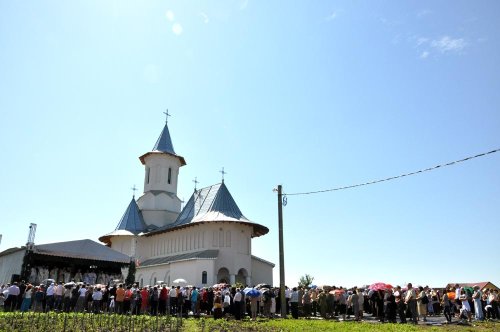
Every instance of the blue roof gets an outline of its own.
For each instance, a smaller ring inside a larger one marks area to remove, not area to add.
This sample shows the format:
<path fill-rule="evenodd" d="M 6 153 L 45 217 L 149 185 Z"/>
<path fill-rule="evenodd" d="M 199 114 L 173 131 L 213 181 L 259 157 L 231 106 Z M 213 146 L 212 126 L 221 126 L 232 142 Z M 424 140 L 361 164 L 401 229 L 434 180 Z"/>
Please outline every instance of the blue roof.
<path fill-rule="evenodd" d="M 145 233 L 145 236 L 151 236 L 200 223 L 211 222 L 235 222 L 250 225 L 253 229 L 252 237 L 264 235 L 268 233 L 269 229 L 262 225 L 252 222 L 244 216 L 224 183 L 224 182 L 204 188 L 195 191 L 179 215 L 175 222 Z"/>
<path fill-rule="evenodd" d="M 115 230 L 126 230 L 136 235 L 142 232 L 147 232 L 147 227 L 143 219 L 142 214 L 138 207 L 137 203 L 133 197 L 130 203 Z"/>
<path fill-rule="evenodd" d="M 154 147 L 153 146 L 153 151 L 160 151 L 162 152 L 171 154 L 176 155 L 173 146 L 169 132 L 167 123 L 165 123 L 165 125 Z"/>
<path fill-rule="evenodd" d="M 201 218 L 206 214 L 213 212 L 218 213 L 220 217 L 232 220 L 249 221 L 242 213 L 224 183 L 224 182 L 217 184 L 195 191 L 178 217 L 173 226 L 177 226 L 191 222 L 197 217 Z M 198 220 L 201 221 L 209 221 L 207 220 Z"/>

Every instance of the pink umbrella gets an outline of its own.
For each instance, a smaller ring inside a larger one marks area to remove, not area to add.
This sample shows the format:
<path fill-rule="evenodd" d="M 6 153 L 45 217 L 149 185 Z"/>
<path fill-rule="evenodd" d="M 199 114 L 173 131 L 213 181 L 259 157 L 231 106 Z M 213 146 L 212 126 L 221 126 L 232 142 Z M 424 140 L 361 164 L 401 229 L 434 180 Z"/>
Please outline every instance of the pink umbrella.
<path fill-rule="evenodd" d="M 334 289 L 336 290 L 331 290 L 329 293 L 333 295 L 336 295 L 337 296 L 345 292 L 344 291 L 343 289 Z"/>
<path fill-rule="evenodd" d="M 376 291 L 390 289 L 394 288 L 393 287 L 392 285 L 381 282 L 377 282 L 369 286 L 369 289 Z"/>

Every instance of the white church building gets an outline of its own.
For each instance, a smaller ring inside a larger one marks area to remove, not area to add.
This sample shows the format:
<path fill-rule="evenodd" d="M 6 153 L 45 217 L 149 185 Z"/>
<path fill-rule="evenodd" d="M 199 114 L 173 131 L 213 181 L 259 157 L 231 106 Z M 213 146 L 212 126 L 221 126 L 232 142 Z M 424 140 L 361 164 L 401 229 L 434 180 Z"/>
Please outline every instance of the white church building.
<path fill-rule="evenodd" d="M 254 285 L 261 283 L 272 284 L 274 264 L 252 255 L 252 238 L 267 234 L 269 230 L 265 226 L 252 222 L 243 215 L 224 182 L 216 184 L 200 189 L 196 189 L 181 211 L 182 202 L 177 195 L 179 169 L 187 163 L 183 157 L 175 153 L 166 122 L 164 127 L 153 149 L 138 158 L 145 167 L 144 194 L 136 200 L 134 196 L 114 231 L 100 237 L 99 240 L 115 250 L 127 255 L 137 262 L 136 279 L 141 285 L 152 285 L 161 282 L 171 285 L 174 280 L 180 278 L 185 279 L 191 285 L 204 287 L 219 283 Z"/>

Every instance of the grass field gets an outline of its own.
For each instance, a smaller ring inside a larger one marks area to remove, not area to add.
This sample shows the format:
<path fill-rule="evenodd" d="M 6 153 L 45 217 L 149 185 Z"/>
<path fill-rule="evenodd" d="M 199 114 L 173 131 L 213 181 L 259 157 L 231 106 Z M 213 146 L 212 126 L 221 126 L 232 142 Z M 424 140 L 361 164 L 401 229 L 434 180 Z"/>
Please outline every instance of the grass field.
<path fill-rule="evenodd" d="M 298 331 L 353 331 L 357 332 L 380 331 L 402 331 L 406 332 L 417 331 L 476 331 L 480 332 L 487 331 L 500 331 L 500 324 L 491 322 L 474 323 L 468 326 L 463 326 L 454 324 L 446 326 L 400 325 L 392 324 L 345 322 L 317 320 L 308 320 L 276 319 L 272 320 L 260 319 L 256 321 L 215 320 L 211 318 L 192 319 L 178 319 L 173 317 L 105 315 L 51 313 L 47 314 L 31 313 L 24 314 L 18 313 L 0 313 L 0 331 L 27 331 L 31 332 L 46 331 L 54 332 L 65 331 L 113 332 L 146 331 L 201 331 L 205 332 L 220 331 L 253 331 L 257 332 Z"/>

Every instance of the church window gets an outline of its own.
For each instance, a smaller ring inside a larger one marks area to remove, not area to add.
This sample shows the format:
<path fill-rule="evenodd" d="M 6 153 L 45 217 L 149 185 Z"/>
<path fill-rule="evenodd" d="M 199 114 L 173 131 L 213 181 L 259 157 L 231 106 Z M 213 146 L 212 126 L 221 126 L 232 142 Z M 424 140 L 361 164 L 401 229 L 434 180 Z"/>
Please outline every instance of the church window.
<path fill-rule="evenodd" d="M 226 233 L 226 247 L 230 247 L 231 245 L 231 233 L 232 232 L 228 231 Z"/>
<path fill-rule="evenodd" d="M 157 279 L 158 278 L 154 277 L 154 283 L 152 284 L 156 285 L 157 281 Z"/>
<path fill-rule="evenodd" d="M 149 184 L 150 180 L 150 167 L 146 166 L 146 170 L 145 179 L 146 184 Z"/>
<path fill-rule="evenodd" d="M 172 168 L 170 166 L 168 169 L 168 184 L 171 184 Z"/>
<path fill-rule="evenodd" d="M 143 277 L 142 279 L 141 277 L 140 282 L 141 287 L 143 287 L 144 283 L 143 282 Z"/>
<path fill-rule="evenodd" d="M 202 273 L 202 284 L 207 284 L 207 273 L 208 272 L 204 271 Z"/>
<path fill-rule="evenodd" d="M 213 231 L 213 247 L 217 247 L 217 242 L 218 244 L 217 237 L 217 231 Z"/>
<path fill-rule="evenodd" d="M 222 227 L 219 232 L 219 247 L 223 247 L 224 245 L 224 230 L 223 232 Z"/>
<path fill-rule="evenodd" d="M 155 184 L 156 183 L 160 183 L 161 174 L 161 170 L 160 166 L 157 165 L 153 168 L 154 172 L 154 176 L 153 176 Z"/>

